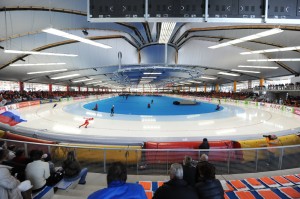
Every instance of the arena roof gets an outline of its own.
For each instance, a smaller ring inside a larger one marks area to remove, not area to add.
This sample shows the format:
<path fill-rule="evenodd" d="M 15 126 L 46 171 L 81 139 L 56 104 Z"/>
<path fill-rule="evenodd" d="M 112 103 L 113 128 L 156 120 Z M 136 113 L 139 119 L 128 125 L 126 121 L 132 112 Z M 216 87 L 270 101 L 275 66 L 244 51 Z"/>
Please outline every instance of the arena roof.
<path fill-rule="evenodd" d="M 87 0 L 53 0 L 49 1 L 31 0 L 6 0 L 0 2 L 0 80 L 7 80 L 76 86 L 115 87 L 133 87 L 139 84 L 150 84 L 154 87 L 161 87 L 169 85 L 191 84 L 204 85 L 224 84 L 236 81 L 245 81 L 292 75 L 298 76 L 300 72 L 299 61 L 284 60 L 280 59 L 300 59 L 300 54 L 297 48 L 278 50 L 280 48 L 300 46 L 299 32 L 300 28 L 299 24 L 283 23 L 250 23 L 246 18 L 244 23 L 214 22 L 177 22 L 167 45 L 158 43 L 163 24 L 159 22 L 127 22 L 125 17 L 124 22 L 112 23 L 91 23 L 87 21 Z M 108 49 L 91 45 L 44 32 L 48 28 L 52 28 L 95 41 L 113 47 Z M 283 30 L 283 32 L 215 49 L 209 47 L 269 30 L 275 28 Z M 35 51 L 53 53 L 75 54 L 77 57 L 18 54 L 8 54 L 3 50 Z M 65 63 L 60 65 L 24 66 L 12 66 L 12 64 L 37 64 L 40 63 Z M 277 51 L 243 55 L 239 53 L 277 48 Z M 259 68 L 253 68 L 253 66 L 261 66 L 278 67 L 277 69 Z M 279 59 L 271 61 L 247 61 L 259 59 Z M 29 74 L 34 72 L 55 70 L 56 72 Z M 240 76 L 229 76 L 225 73 L 234 73 Z M 61 76 L 70 76 L 60 79 L 54 79 Z M 258 73 L 250 73 L 246 71 L 255 71 Z M 154 79 L 144 77 L 156 77 Z M 245 68 L 240 66 L 251 66 Z"/>

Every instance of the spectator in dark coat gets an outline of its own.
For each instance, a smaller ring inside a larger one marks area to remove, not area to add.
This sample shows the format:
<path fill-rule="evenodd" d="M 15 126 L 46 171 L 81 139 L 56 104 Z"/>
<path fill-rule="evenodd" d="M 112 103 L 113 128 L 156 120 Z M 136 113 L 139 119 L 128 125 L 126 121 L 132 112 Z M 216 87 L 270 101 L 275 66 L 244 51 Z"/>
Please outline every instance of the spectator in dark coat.
<path fill-rule="evenodd" d="M 86 182 L 85 180 L 88 170 L 89 169 L 85 168 L 81 169 L 81 167 L 75 156 L 75 152 L 73 151 L 69 151 L 67 155 L 67 159 L 64 161 L 63 162 L 62 167 L 64 171 L 64 177 L 65 181 L 72 181 L 76 180 L 80 178 L 79 183 L 80 184 L 85 184 Z"/>
<path fill-rule="evenodd" d="M 201 151 L 201 149 L 208 150 L 206 149 L 210 149 L 210 146 L 206 137 L 205 139 L 204 137 L 203 142 L 199 145 L 200 153 L 200 157 L 203 153 L 204 154 L 208 155 L 208 151 Z"/>
<path fill-rule="evenodd" d="M 199 199 L 224 199 L 224 191 L 220 182 L 218 179 L 215 179 L 215 169 L 214 165 L 207 162 L 206 163 L 202 163 L 197 165 L 198 173 L 198 181 L 195 186 Z"/>
<path fill-rule="evenodd" d="M 170 181 L 167 182 L 156 190 L 153 199 L 198 199 L 197 193 L 196 192 L 194 188 L 189 186 L 183 179 L 183 172 L 182 165 L 176 163 L 171 165 L 170 172 Z"/>
<path fill-rule="evenodd" d="M 187 185 L 194 186 L 196 182 L 196 168 L 191 164 L 192 162 L 192 158 L 189 156 L 185 156 L 185 158 L 183 162 L 183 180 L 184 180 L 189 184 Z"/>

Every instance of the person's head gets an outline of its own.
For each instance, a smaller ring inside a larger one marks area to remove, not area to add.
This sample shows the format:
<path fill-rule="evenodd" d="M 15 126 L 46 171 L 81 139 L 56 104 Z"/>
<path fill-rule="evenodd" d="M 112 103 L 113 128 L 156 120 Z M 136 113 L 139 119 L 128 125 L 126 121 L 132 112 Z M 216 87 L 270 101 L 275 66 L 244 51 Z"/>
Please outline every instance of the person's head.
<path fill-rule="evenodd" d="M 175 163 L 173 164 L 172 164 L 169 171 L 170 173 L 170 179 L 183 179 L 183 169 L 181 164 Z"/>
<path fill-rule="evenodd" d="M 75 161 L 76 159 L 75 155 L 75 151 L 69 151 L 67 155 L 67 160 L 70 161 Z"/>
<path fill-rule="evenodd" d="M 189 156 L 185 156 L 183 164 L 187 166 L 191 166 L 192 160 L 193 159 Z"/>
<path fill-rule="evenodd" d="M 202 154 L 200 158 L 200 162 L 207 161 L 208 161 L 208 156 L 206 154 Z"/>
<path fill-rule="evenodd" d="M 46 162 L 48 162 L 52 160 L 51 155 L 49 153 L 45 153 L 44 155 L 43 153 L 42 159 Z"/>
<path fill-rule="evenodd" d="M 208 142 L 207 138 L 203 138 L 203 142 Z"/>
<path fill-rule="evenodd" d="M 20 157 L 24 155 L 25 155 L 25 150 L 22 148 L 18 149 L 17 148 L 15 155 L 17 156 L 15 157 Z"/>
<path fill-rule="evenodd" d="M 115 181 L 119 181 L 126 182 L 127 178 L 127 171 L 126 167 L 123 163 L 119 162 L 114 162 L 109 168 L 107 175 L 107 182 L 108 186 L 111 182 Z"/>
<path fill-rule="evenodd" d="M 42 158 L 43 152 L 40 150 L 32 150 L 30 153 L 30 157 L 32 161 L 40 160 Z"/>
<path fill-rule="evenodd" d="M 6 148 L 5 141 L 2 141 L 1 139 L 0 144 L 1 149 L 2 148 Z"/>
<path fill-rule="evenodd" d="M 0 162 L 2 162 L 6 160 L 8 160 L 9 155 L 9 151 L 6 149 L 0 149 Z"/>
<path fill-rule="evenodd" d="M 215 179 L 215 170 L 216 170 L 213 164 L 211 164 L 207 162 L 208 163 L 199 162 L 197 166 L 198 174 L 199 176 L 196 177 L 201 178 L 207 180 L 211 179 Z"/>

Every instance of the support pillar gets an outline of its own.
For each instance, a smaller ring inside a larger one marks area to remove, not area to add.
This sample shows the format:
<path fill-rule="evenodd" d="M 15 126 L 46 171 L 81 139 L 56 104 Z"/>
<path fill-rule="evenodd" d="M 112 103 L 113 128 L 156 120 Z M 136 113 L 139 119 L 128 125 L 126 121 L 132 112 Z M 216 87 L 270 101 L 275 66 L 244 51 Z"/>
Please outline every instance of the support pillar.
<path fill-rule="evenodd" d="M 67 92 L 71 91 L 70 90 L 70 87 L 68 85 L 66 88 Z"/>
<path fill-rule="evenodd" d="M 51 94 L 52 90 L 52 84 L 47 85 L 49 86 L 49 91 Z"/>
<path fill-rule="evenodd" d="M 216 84 L 216 92 L 219 92 L 219 84 Z"/>
<path fill-rule="evenodd" d="M 24 82 L 19 82 L 19 90 L 20 92 L 24 91 Z"/>
<path fill-rule="evenodd" d="M 207 85 L 205 83 L 204 85 L 204 90 L 205 94 L 207 90 Z"/>
<path fill-rule="evenodd" d="M 196 92 L 198 92 L 198 85 L 196 85 Z"/>
<path fill-rule="evenodd" d="M 237 83 L 238 82 L 234 81 L 233 86 L 233 91 L 236 92 L 237 90 Z"/>
<path fill-rule="evenodd" d="M 78 92 L 80 92 L 80 86 L 78 86 Z"/>
<path fill-rule="evenodd" d="M 260 79 L 260 84 L 258 85 L 262 87 L 263 85 L 264 87 L 264 79 Z"/>

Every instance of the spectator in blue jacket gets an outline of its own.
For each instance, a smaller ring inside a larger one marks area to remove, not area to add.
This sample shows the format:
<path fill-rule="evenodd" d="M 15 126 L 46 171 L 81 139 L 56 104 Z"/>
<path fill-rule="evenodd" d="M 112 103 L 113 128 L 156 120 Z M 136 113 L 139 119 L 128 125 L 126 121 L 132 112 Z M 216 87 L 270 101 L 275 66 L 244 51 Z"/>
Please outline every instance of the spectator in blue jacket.
<path fill-rule="evenodd" d="M 126 168 L 124 164 L 120 162 L 114 162 L 110 167 L 107 174 L 107 181 L 108 187 L 97 191 L 89 195 L 88 199 L 147 199 L 145 192 L 142 186 L 138 184 L 132 183 L 126 183 L 127 177 L 127 172 Z"/>

